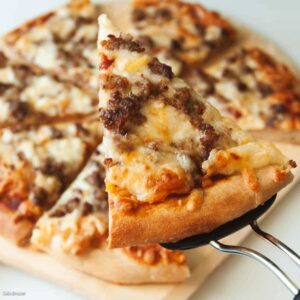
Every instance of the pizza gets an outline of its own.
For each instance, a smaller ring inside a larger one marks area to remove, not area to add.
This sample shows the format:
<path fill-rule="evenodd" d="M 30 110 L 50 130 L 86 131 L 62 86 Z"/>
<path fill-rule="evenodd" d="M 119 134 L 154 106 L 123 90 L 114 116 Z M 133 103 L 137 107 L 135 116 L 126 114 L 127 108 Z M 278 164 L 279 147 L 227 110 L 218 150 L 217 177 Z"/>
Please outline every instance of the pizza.
<path fill-rule="evenodd" d="M 186 3 L 182 1 L 174 0 L 134 0 L 132 6 L 131 21 L 132 19 L 132 30 L 133 35 L 138 37 L 139 42 L 152 54 L 157 57 L 163 62 L 171 66 L 173 71 L 177 75 L 180 71 L 182 65 L 189 64 L 195 65 L 204 61 L 220 50 L 223 50 L 234 42 L 236 35 L 235 30 L 230 23 L 217 13 L 209 10 L 199 4 Z"/>
<path fill-rule="evenodd" d="M 210 231 L 227 222 L 240 216 L 264 202 L 292 180 L 290 169 L 295 166 L 295 162 L 288 160 L 273 144 L 258 142 L 228 119 L 222 118 L 219 112 L 182 80 L 174 76 L 171 67 L 162 63 L 158 59 L 147 54 L 142 46 L 130 36 L 122 34 L 110 21 L 105 14 L 99 17 L 99 37 L 98 43 L 100 62 L 100 88 L 99 95 L 100 117 L 104 127 L 104 134 L 101 150 L 105 157 L 106 176 L 105 181 L 109 202 L 109 244 L 111 248 L 175 241 L 193 235 Z"/>
<path fill-rule="evenodd" d="M 19 245 L 25 245 L 31 234 L 33 226 L 44 210 L 49 209 L 56 201 L 62 192 L 70 183 L 81 169 L 96 145 L 100 142 L 102 135 L 102 131 L 97 121 L 93 120 L 87 120 L 83 123 L 65 123 L 49 125 L 43 125 L 37 128 L 31 128 L 23 130 L 15 130 L 7 128 L 1 129 L 0 134 L 0 151 L 1 155 L 0 162 L 0 234 Z"/>
<path fill-rule="evenodd" d="M 98 99 L 94 98 L 74 85 L 59 81 L 54 77 L 34 71 L 25 65 L 14 63 L 10 60 L 0 51 L 0 127 L 12 127 L 39 124 L 47 122 L 56 122 L 69 119 L 74 119 L 91 115 L 97 111 Z"/>
<path fill-rule="evenodd" d="M 244 130 L 252 131 L 258 137 L 266 139 L 274 139 L 275 141 L 300 143 L 300 81 L 287 66 L 277 61 L 263 50 L 258 48 L 242 48 L 219 62 L 208 69 L 206 88 L 203 82 L 203 75 L 200 75 L 198 82 L 202 82 L 197 85 L 197 76 L 192 79 L 193 75 L 189 74 L 192 86 L 202 93 L 209 91 L 208 101 L 215 105 L 223 115 L 232 119 Z"/>
<path fill-rule="evenodd" d="M 4 36 L 1 42 L 3 49 L 9 57 L 39 69 L 58 76 L 64 80 L 70 81 L 81 86 L 95 95 L 98 88 L 97 78 L 97 52 L 96 48 L 97 32 L 97 18 L 99 14 L 99 6 L 93 4 L 88 0 L 73 0 L 64 6 L 28 22 Z"/>
<path fill-rule="evenodd" d="M 85 167 L 73 183 L 63 194 L 52 209 L 44 214 L 36 224 L 31 240 L 32 245 L 37 249 L 45 252 L 59 259 L 65 264 L 84 272 L 102 279 L 123 284 L 133 284 L 155 282 L 177 282 L 186 279 L 189 274 L 184 255 L 180 252 L 175 252 L 165 249 L 158 245 L 139 246 L 117 249 L 108 249 L 106 240 L 108 233 L 108 203 L 104 185 L 105 171 L 103 164 L 104 159 L 100 151 L 96 150 Z"/>

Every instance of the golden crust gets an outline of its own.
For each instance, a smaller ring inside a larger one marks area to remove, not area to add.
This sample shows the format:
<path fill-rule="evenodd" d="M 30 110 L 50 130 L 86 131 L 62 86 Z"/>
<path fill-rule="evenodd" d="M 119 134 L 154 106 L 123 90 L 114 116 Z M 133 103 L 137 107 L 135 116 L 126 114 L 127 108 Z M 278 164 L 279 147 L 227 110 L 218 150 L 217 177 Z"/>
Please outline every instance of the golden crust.
<path fill-rule="evenodd" d="M 120 284 L 131 284 L 154 283 L 170 283 L 181 282 L 189 277 L 190 273 L 186 263 L 179 264 L 173 263 L 159 263 L 154 265 L 150 265 L 139 262 L 131 257 L 122 249 L 109 250 L 105 244 L 103 247 L 91 251 L 81 256 L 75 256 L 63 254 L 52 250 L 47 250 L 47 253 L 54 257 L 65 264 L 80 271 L 104 280 Z"/>
<path fill-rule="evenodd" d="M 140 244 L 168 242 L 179 240 L 192 235 L 211 231 L 219 226 L 240 216 L 252 209 L 263 203 L 292 180 L 292 173 L 286 173 L 280 177 L 277 166 L 271 166 L 258 171 L 257 176 L 260 187 L 258 192 L 251 190 L 241 175 L 232 176 L 227 179 L 219 181 L 212 186 L 204 189 L 202 201 L 198 196 L 198 202 L 193 200 L 192 203 L 187 198 L 173 199 L 161 203 L 153 204 L 140 205 L 138 209 L 130 213 L 123 212 L 114 208 L 113 199 L 110 200 L 110 220 L 109 247 L 113 248 L 129 246 Z"/>

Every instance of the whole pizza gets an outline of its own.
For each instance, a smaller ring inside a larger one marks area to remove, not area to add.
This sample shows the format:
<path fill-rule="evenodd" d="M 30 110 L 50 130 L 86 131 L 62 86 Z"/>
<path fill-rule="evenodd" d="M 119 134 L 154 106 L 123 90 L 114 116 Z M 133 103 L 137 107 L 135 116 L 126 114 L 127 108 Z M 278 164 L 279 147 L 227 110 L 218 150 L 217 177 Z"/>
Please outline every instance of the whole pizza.
<path fill-rule="evenodd" d="M 116 6 L 95 4 L 88 0 L 73 0 L 55 10 L 27 22 L 0 38 L 0 236 L 29 251 L 43 252 L 70 268 L 100 279 L 122 284 L 165 283 L 181 282 L 189 277 L 190 271 L 184 252 L 163 249 L 160 243 L 177 241 L 196 234 L 209 232 L 259 206 L 292 181 L 292 170 L 297 164 L 281 153 L 270 141 L 282 141 L 293 144 L 300 143 L 300 83 L 295 71 L 257 45 L 253 46 L 239 46 L 239 29 L 223 16 L 198 4 L 177 0 L 134 0 L 129 3 L 120 3 L 118 9 L 122 12 L 123 4 L 129 9 L 127 26 L 118 27 L 110 19 Z"/>

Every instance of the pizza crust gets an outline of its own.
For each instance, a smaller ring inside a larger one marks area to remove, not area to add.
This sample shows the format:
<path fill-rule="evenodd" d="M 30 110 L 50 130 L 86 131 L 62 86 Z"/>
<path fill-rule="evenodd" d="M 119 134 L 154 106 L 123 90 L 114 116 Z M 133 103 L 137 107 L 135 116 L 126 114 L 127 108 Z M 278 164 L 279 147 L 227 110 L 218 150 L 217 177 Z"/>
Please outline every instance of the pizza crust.
<path fill-rule="evenodd" d="M 211 187 L 204 190 L 204 199 L 200 206 L 195 209 L 190 209 L 189 205 L 180 205 L 180 202 L 184 202 L 185 198 L 169 200 L 161 203 L 142 205 L 136 212 L 128 213 L 123 212 L 114 208 L 111 208 L 110 220 L 109 247 L 114 248 L 123 247 L 131 245 L 167 242 L 177 241 L 190 236 L 211 231 L 227 222 L 239 217 L 263 203 L 291 181 L 293 177 L 291 173 L 287 173 L 280 181 L 276 180 L 277 166 L 271 166 L 262 169 L 257 172 L 257 177 L 261 187 L 257 193 L 251 190 L 244 180 L 241 175 L 232 176 L 228 179 L 219 181 Z M 109 207 L 113 207 L 112 199 Z"/>
<path fill-rule="evenodd" d="M 167 264 L 161 263 L 154 265 L 150 265 L 134 260 L 136 259 L 131 258 L 121 249 L 108 249 L 106 244 L 99 249 L 93 250 L 85 254 L 78 256 L 64 254 L 60 252 L 48 249 L 46 251 L 48 254 L 64 264 L 69 266 L 72 268 L 103 280 L 119 284 L 131 284 L 154 283 L 172 283 L 181 282 L 188 278 L 190 274 L 188 267 L 185 263 L 181 265 L 173 263 Z"/>
<path fill-rule="evenodd" d="M 14 220 L 15 215 L 14 214 L 14 213 L 2 206 L 0 206 L 0 236 L 2 236 L 19 246 L 23 246 L 27 243 L 33 229 L 34 225 L 34 223 L 29 220 L 25 219 L 22 220 L 16 223 Z"/>

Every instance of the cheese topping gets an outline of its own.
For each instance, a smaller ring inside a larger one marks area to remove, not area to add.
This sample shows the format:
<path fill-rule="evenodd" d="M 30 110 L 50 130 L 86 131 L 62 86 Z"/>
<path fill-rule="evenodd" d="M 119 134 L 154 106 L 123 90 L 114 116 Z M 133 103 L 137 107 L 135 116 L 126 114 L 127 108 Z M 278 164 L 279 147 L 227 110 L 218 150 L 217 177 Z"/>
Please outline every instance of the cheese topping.
<path fill-rule="evenodd" d="M 26 67 L 6 60 L 5 65 L 0 70 L 0 125 L 5 126 L 9 124 L 18 124 L 21 120 L 25 123 L 32 123 L 39 122 L 41 118 L 52 117 L 58 118 L 81 115 L 88 115 L 96 111 L 96 101 L 89 95 L 80 89 L 73 85 L 59 82 L 53 77 L 46 75 L 38 75 Z M 0 52 L 0 60 L 2 54 Z"/>
<path fill-rule="evenodd" d="M 99 44 L 100 56 L 100 75 L 102 79 L 102 84 L 99 95 L 100 103 L 100 115 L 106 128 L 103 142 L 101 149 L 107 158 L 113 160 L 107 171 L 106 180 L 107 190 L 113 199 L 153 202 L 165 200 L 169 195 L 190 193 L 194 186 L 201 184 L 201 177 L 206 177 L 217 174 L 232 175 L 242 171 L 246 166 L 250 166 L 254 169 L 259 169 L 273 164 L 288 170 L 288 161 L 273 145 L 256 143 L 251 136 L 241 130 L 229 120 L 221 117 L 218 111 L 193 92 L 186 83 L 179 79 L 174 78 L 168 67 L 147 55 L 130 37 L 121 35 L 105 16 L 100 16 Z M 234 162 L 230 157 L 239 157 Z M 105 63 L 111 61 L 110 65 Z M 225 161 L 230 163 L 221 163 Z"/>
<path fill-rule="evenodd" d="M 81 254 L 96 247 L 99 247 L 106 237 L 108 228 L 107 219 L 107 199 L 104 184 L 104 168 L 102 167 L 103 159 L 101 155 L 96 151 L 83 170 L 65 193 L 60 198 L 54 207 L 39 220 L 33 233 L 31 241 L 34 246 L 42 250 L 49 248 L 52 250 L 75 255 Z M 88 212 L 85 207 L 89 208 Z"/>

